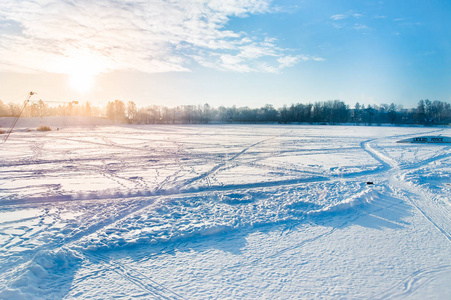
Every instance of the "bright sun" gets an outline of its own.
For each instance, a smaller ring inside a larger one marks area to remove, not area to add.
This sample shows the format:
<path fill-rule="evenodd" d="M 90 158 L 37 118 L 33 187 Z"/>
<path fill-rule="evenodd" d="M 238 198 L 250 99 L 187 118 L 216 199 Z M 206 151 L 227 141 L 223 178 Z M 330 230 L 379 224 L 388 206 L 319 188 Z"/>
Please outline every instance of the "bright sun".
<path fill-rule="evenodd" d="M 89 92 L 92 88 L 94 84 L 95 79 L 95 75 L 93 75 L 88 73 L 82 74 L 84 73 L 74 73 L 69 75 L 69 83 L 72 89 L 82 94 Z"/>
<path fill-rule="evenodd" d="M 76 92 L 81 94 L 85 94 L 90 92 L 94 87 L 97 75 L 105 71 L 106 67 L 102 58 L 92 54 L 88 53 L 72 53 L 72 55 L 68 55 L 60 65 L 60 68 L 62 72 L 68 75 L 69 84 L 72 89 Z"/>

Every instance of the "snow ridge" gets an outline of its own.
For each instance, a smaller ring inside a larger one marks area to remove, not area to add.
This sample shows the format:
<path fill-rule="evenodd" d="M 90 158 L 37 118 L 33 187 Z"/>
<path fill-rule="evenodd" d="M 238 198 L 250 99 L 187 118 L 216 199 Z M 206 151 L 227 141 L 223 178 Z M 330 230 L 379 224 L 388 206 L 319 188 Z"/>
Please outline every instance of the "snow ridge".
<path fill-rule="evenodd" d="M 316 198 L 316 203 L 307 197 L 295 197 L 305 192 L 302 187 L 292 187 L 288 192 L 281 189 L 234 192 L 222 195 L 218 193 L 206 196 L 163 198 L 152 206 L 143 208 L 112 224 L 85 237 L 77 243 L 84 249 L 92 251 L 114 249 L 133 246 L 139 244 L 153 244 L 173 242 L 192 238 L 198 236 L 211 236 L 234 230 L 303 220 L 307 217 L 328 217 L 332 214 L 345 212 L 367 204 L 371 202 L 375 194 L 373 190 L 357 183 L 355 189 L 362 189 L 343 200 L 337 198 L 335 203 L 332 197 L 326 201 Z M 329 184 L 328 193 L 337 194 L 335 190 L 342 186 L 337 183 Z"/>
<path fill-rule="evenodd" d="M 56 250 L 42 250 L 37 253 L 31 261 L 24 266 L 21 270 L 17 271 L 14 277 L 9 284 L 7 288 L 0 292 L 0 299 L 47 299 L 51 294 L 55 298 L 62 297 L 69 287 L 70 282 L 67 282 L 67 278 L 70 277 L 67 273 L 73 273 L 81 263 L 83 258 L 80 254 L 73 250 L 65 248 L 61 248 Z"/>

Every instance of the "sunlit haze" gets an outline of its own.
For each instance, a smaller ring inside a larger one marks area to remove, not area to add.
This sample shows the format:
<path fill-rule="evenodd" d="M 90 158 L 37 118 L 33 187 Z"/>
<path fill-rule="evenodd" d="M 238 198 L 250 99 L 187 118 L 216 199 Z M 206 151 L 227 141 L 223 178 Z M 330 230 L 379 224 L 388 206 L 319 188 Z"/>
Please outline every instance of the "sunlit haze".
<path fill-rule="evenodd" d="M 96 76 L 103 72 L 107 70 L 106 66 L 102 64 L 102 57 L 96 57 L 92 55 L 80 54 L 74 54 L 70 55 L 66 58 L 58 65 L 61 73 L 69 75 L 69 82 L 72 89 L 76 92 L 83 94 L 89 93 L 95 84 Z"/>
<path fill-rule="evenodd" d="M 260 0 L 208 1 L 88 1 L 47 0 L 25 1 L 5 0 L 0 2 L 0 99 L 5 103 L 24 100 L 21 96 L 33 89 L 43 100 L 86 101 L 101 104 L 117 99 L 136 102 L 139 106 L 156 105 L 174 106 L 188 104 L 232 105 L 257 107 L 269 103 L 278 107 L 286 104 L 338 99 L 352 105 L 356 102 L 372 104 L 393 102 L 412 107 L 421 99 L 451 101 L 451 20 L 451 1 L 437 1 L 282 1 Z"/>

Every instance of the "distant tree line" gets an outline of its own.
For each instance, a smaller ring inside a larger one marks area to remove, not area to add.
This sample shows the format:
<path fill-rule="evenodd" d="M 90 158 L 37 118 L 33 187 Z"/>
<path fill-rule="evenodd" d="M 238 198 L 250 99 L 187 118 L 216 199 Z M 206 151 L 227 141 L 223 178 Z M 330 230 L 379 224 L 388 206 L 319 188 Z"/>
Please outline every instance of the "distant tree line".
<path fill-rule="evenodd" d="M 315 124 L 340 124 L 349 123 L 366 125 L 381 124 L 390 124 L 399 125 L 403 124 L 436 125 L 451 124 L 451 103 L 436 100 L 434 101 L 427 100 L 420 100 L 416 108 L 404 108 L 396 104 L 367 105 L 356 103 L 352 108 L 339 100 L 322 101 L 311 103 L 298 103 L 276 108 L 272 105 L 268 104 L 259 108 L 239 107 L 234 106 L 213 108 L 209 104 L 199 105 L 183 105 L 172 108 L 154 105 L 140 108 L 132 101 L 124 102 L 120 100 L 111 101 L 103 108 L 93 106 L 88 102 L 81 104 L 74 102 L 66 103 L 51 107 L 43 101 L 30 102 L 22 113 L 24 117 L 65 116 L 71 115 L 104 117 L 120 123 L 147 124 L 194 124 L 217 123 L 271 123 L 294 124 L 304 123 Z M 0 101 L 0 117 L 18 115 L 23 106 L 11 103 L 7 105 Z"/>
<path fill-rule="evenodd" d="M 74 115 L 79 116 L 101 116 L 103 112 L 103 109 L 93 106 L 88 102 L 81 104 L 77 102 L 69 102 L 57 105 L 58 106 L 51 106 L 40 99 L 39 101 L 30 101 L 26 106 L 21 115 L 23 117 L 33 117 L 56 116 L 70 116 Z M 12 103 L 6 104 L 0 100 L 0 117 L 14 117 L 18 115 L 22 110 L 23 104 Z"/>

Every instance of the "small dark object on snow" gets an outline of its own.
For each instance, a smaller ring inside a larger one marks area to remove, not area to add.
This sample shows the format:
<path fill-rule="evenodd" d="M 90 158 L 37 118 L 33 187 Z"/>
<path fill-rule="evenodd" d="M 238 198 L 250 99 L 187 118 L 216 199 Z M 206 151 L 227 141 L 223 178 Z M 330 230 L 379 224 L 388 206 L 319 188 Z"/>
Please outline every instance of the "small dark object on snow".
<path fill-rule="evenodd" d="M 370 181 L 369 181 L 365 183 L 368 185 L 372 185 L 374 183 Z"/>

